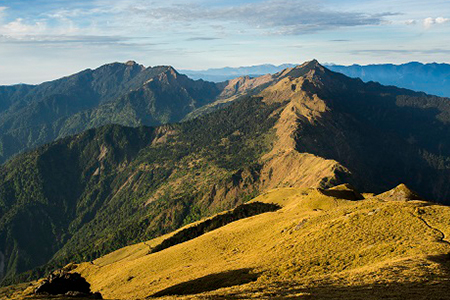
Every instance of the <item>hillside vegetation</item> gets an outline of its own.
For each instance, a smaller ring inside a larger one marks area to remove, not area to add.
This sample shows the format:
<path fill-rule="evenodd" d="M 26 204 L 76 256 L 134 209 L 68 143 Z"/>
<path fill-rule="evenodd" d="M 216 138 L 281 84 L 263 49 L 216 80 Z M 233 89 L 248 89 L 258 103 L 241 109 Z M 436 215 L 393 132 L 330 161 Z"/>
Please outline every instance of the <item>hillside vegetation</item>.
<path fill-rule="evenodd" d="M 208 113 L 189 121 L 155 127 L 128 128 L 116 125 L 103 127 L 65 138 L 14 158 L 0 168 L 0 267 L 2 285 L 35 278 L 54 268 L 72 262 L 89 261 L 128 245 L 156 238 L 202 218 L 230 209 L 272 189 L 289 187 L 296 188 L 328 188 L 347 181 L 360 190 L 378 194 L 402 182 L 411 187 L 426 199 L 449 203 L 450 153 L 449 130 L 450 111 L 446 99 L 373 83 L 367 84 L 327 70 L 315 60 L 260 80 L 243 79 L 244 87 L 234 82 L 236 96 L 219 109 L 212 104 Z M 362 198 L 354 194 L 354 200 Z M 337 192 L 326 192 L 332 196 Z"/>
<path fill-rule="evenodd" d="M 448 299 L 450 263 L 450 244 L 447 238 L 450 233 L 450 207 L 416 199 L 404 185 L 387 192 L 397 200 L 382 195 L 370 196 L 363 200 L 347 200 L 358 194 L 351 186 L 345 185 L 331 189 L 285 188 L 272 190 L 252 200 L 251 203 L 268 203 L 280 205 L 281 209 L 236 221 L 197 237 L 155 253 L 149 251 L 173 234 L 121 249 L 91 262 L 80 264 L 70 272 L 80 273 L 91 285 L 91 289 L 102 294 L 105 299 L 142 299 L 146 298 L 177 299 L 248 299 L 252 298 L 273 299 L 381 299 Z M 18 299 L 33 291 L 31 286 L 23 293 L 19 291 L 16 295 Z M 201 226 L 201 221 L 185 228 Z"/>
<path fill-rule="evenodd" d="M 4 258 L 3 278 L 13 278 L 19 273 L 50 262 L 47 268 L 63 264 L 70 260 L 80 261 L 94 258 L 130 243 L 154 237 L 196 220 L 202 216 L 228 209 L 249 199 L 257 190 L 251 185 L 253 168 L 258 169 L 257 159 L 269 146 L 270 130 L 277 116 L 269 117 L 278 104 L 266 105 L 259 99 L 249 99 L 215 114 L 195 121 L 161 127 L 156 129 L 143 127 L 136 129 L 117 126 L 109 126 L 91 130 L 72 138 L 67 138 L 16 158 L 0 169 L 0 250 Z M 257 116 L 246 114 L 251 109 L 259 112 Z M 240 121 L 231 123 L 230 119 Z"/>
<path fill-rule="evenodd" d="M 76 74 L 53 81 L 34 86 L 28 85 L 6 86 L 0 87 L 0 164 L 15 154 L 75 133 L 105 125 L 114 124 L 136 127 L 144 125 L 153 126 L 180 121 L 191 112 L 218 99 L 225 99 L 243 91 L 247 88 L 234 89 L 226 82 L 218 84 L 201 80 L 195 81 L 179 73 L 169 66 L 145 67 L 131 61 L 124 64 L 120 63 L 107 64 L 94 70 L 88 69 Z"/>

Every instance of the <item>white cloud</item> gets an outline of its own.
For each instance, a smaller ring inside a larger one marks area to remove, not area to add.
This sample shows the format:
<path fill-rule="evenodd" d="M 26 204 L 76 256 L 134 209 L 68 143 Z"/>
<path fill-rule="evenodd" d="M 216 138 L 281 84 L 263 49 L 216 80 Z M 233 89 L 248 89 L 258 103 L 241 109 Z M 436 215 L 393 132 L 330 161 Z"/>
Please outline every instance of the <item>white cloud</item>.
<path fill-rule="evenodd" d="M 450 20 L 449 18 L 439 17 L 435 19 L 435 21 L 437 24 L 441 24 L 448 23 Z"/>
<path fill-rule="evenodd" d="M 435 18 L 430 17 L 423 19 L 423 24 L 426 29 L 430 29 L 433 25 L 438 24 L 444 24 L 450 22 L 450 20 L 449 18 L 439 17 Z"/>
<path fill-rule="evenodd" d="M 95 15 L 98 15 L 110 11 L 110 9 L 90 8 L 92 9 L 59 9 L 46 14 L 47 16 L 51 18 L 63 20 L 77 18 Z"/>
<path fill-rule="evenodd" d="M 37 33 L 44 32 L 46 28 L 46 26 L 45 22 L 36 22 L 33 24 L 27 24 L 23 22 L 23 19 L 19 18 L 17 18 L 17 19 L 4 25 L 0 28 L 0 32 L 7 35 L 24 34 Z"/>
<path fill-rule="evenodd" d="M 366 0 L 360 1 L 310 0 L 115 0 L 70 1 L 66 0 L 7 0 L 0 3 L 0 80 L 27 81 L 28 75 L 45 80 L 68 74 L 74 70 L 95 66 L 111 61 L 132 59 L 148 65 L 159 64 L 170 64 L 186 68 L 201 68 L 220 67 L 224 65 L 255 64 L 269 62 L 300 61 L 316 57 L 321 60 L 348 63 L 402 62 L 406 60 L 439 60 L 448 62 L 450 50 L 441 37 L 450 34 L 447 22 L 450 15 L 448 0 L 432 0 L 426 3 L 419 0 Z M 445 35 L 425 34 L 412 38 L 411 32 L 426 28 L 441 30 Z M 388 45 L 395 50 L 383 49 L 375 53 L 362 51 L 355 55 L 351 51 L 360 47 L 370 50 L 380 45 Z M 16 70 L 17 61 L 25 66 L 18 77 L 12 78 L 7 73 Z M 427 53 L 407 50 L 422 47 L 432 49 Z M 72 62 L 72 69 L 61 70 L 54 66 L 65 65 Z M 34 77 L 29 81 L 37 82 Z M 46 71 L 48 77 L 42 77 Z M 426 23 L 424 18 L 430 16 Z"/>
<path fill-rule="evenodd" d="M 434 23 L 435 23 L 434 18 L 428 17 L 429 18 L 425 18 L 423 21 L 423 24 L 426 29 L 430 28 Z"/>
<path fill-rule="evenodd" d="M 15 20 L 2 25 L 1 18 L 2 7 L 0 10 L 0 34 L 12 36 L 52 35 L 56 36 L 75 35 L 106 36 L 130 36 L 135 37 L 148 36 L 150 29 L 157 34 L 161 32 L 178 33 L 181 25 L 187 35 L 186 39 L 204 35 L 234 35 L 237 31 L 240 36 L 249 32 L 263 36 L 272 35 L 298 35 L 342 28 L 388 24 L 386 17 L 393 15 L 392 13 L 349 12 L 328 7 L 313 0 L 264 0 L 255 3 L 222 5 L 218 6 L 202 1 L 187 1 L 173 0 L 159 1 L 119 0 L 113 4 L 106 0 L 96 0 L 87 5 L 59 7 L 55 9 L 49 9 L 33 16 L 21 15 L 14 15 Z M 203 32 L 206 24 L 213 32 Z M 128 17 L 132 14 L 133 18 Z"/>
<path fill-rule="evenodd" d="M 212 22 L 245 24 L 270 34 L 295 35 L 339 28 L 383 24 L 387 21 L 384 17 L 395 15 L 394 13 L 371 13 L 342 11 L 325 7 L 312 0 L 267 0 L 261 2 L 229 6 L 208 6 L 186 2 L 174 5 L 156 6 L 132 6 L 131 10 L 137 15 L 142 15 L 147 22 L 161 22 L 165 24 L 177 24 L 181 23 L 192 24 L 200 20 Z"/>

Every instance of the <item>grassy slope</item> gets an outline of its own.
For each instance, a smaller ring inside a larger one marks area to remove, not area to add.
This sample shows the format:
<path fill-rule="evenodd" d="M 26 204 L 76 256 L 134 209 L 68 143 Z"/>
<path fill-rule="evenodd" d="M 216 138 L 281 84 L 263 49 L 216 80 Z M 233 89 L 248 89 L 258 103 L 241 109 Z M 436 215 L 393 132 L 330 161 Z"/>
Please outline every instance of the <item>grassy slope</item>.
<path fill-rule="evenodd" d="M 0 248 L 6 259 L 5 269 L 7 280 L 13 279 L 17 274 L 45 264 L 51 268 L 72 261 L 83 261 L 93 259 L 124 246 L 169 232 L 198 219 L 233 207 L 250 199 L 257 191 L 253 169 L 259 169 L 259 158 L 270 149 L 273 132 L 272 128 L 277 119 L 278 104 L 267 105 L 258 98 L 248 98 L 225 109 L 193 121 L 156 128 L 143 128 L 137 129 L 111 126 L 89 131 L 74 137 L 61 140 L 15 159 L 0 169 Z M 31 242 L 22 236 L 35 236 L 40 238 Z M 258 111 L 256 116 L 247 112 Z M 25 278 L 30 278 L 31 274 L 24 274 Z"/>
<path fill-rule="evenodd" d="M 386 201 L 376 197 L 360 201 L 352 201 L 325 196 L 319 189 L 274 189 L 253 200 L 283 205 L 281 210 L 252 217 L 235 222 L 184 243 L 176 245 L 157 253 L 148 254 L 149 248 L 161 242 L 162 238 L 124 248 L 89 263 L 80 264 L 77 269 L 92 285 L 92 289 L 101 292 L 106 299 L 138 299 L 163 291 L 198 293 L 194 298 L 209 299 L 213 296 L 232 299 L 258 297 L 288 299 L 300 295 L 310 295 L 321 298 L 337 298 L 356 299 L 363 297 L 374 299 L 387 295 L 401 299 L 420 299 L 424 294 L 430 299 L 445 298 L 445 291 L 448 286 L 450 244 L 446 239 L 450 233 L 450 208 L 423 201 Z M 235 286 L 206 291 L 227 283 Z"/>
<path fill-rule="evenodd" d="M 346 101 L 340 98 L 329 98 L 349 79 L 341 78 L 334 82 L 334 76 L 313 63 L 300 68 L 287 70 L 278 76 L 282 79 L 253 98 L 242 99 L 223 109 L 189 122 L 164 126 L 152 130 L 152 137 L 141 141 L 149 147 L 136 147 L 140 151 L 136 157 L 114 159 L 119 152 L 113 146 L 117 142 L 108 143 L 86 140 L 87 148 L 80 144 L 82 156 L 79 166 L 83 168 L 81 177 L 87 183 L 70 203 L 74 209 L 73 214 L 64 219 L 64 227 L 54 222 L 51 228 L 42 228 L 52 239 L 37 247 L 30 247 L 38 254 L 19 268 L 7 268 L 12 271 L 24 271 L 37 265 L 36 258 L 42 259 L 41 247 L 55 247 L 44 253 L 48 256 L 56 252 L 47 268 L 73 261 L 88 261 L 119 248 L 169 232 L 183 225 L 246 201 L 256 194 L 277 187 L 324 187 L 358 178 L 370 183 L 379 190 L 384 186 L 391 186 L 408 175 L 431 179 L 419 163 L 422 158 L 405 154 L 419 152 L 416 147 L 407 145 L 401 136 L 386 143 L 382 131 L 376 131 L 374 135 L 368 135 L 366 129 L 368 125 L 355 117 L 357 110 L 352 116 L 336 103 Z M 33 193 L 41 188 L 48 189 L 42 201 L 52 202 L 54 196 L 63 202 L 66 195 L 75 196 L 65 188 L 71 186 L 63 174 L 67 171 L 78 173 L 69 162 L 61 171 L 50 155 L 58 150 L 49 145 L 50 154 L 40 159 L 40 168 L 45 171 L 46 184 L 40 184 L 40 173 L 28 176 L 26 172 L 4 172 L 9 176 L 8 183 L 1 186 L 0 195 L 15 204 L 13 194 L 21 195 L 21 207 L 16 211 L 0 207 L 11 214 L 19 224 L 22 219 L 29 220 L 25 227 L 33 229 L 32 233 L 20 231 L 0 238 L 0 244 L 7 238 L 8 263 L 13 261 L 14 246 L 30 249 L 22 244 L 19 236 L 46 236 L 35 230 L 42 227 L 38 220 L 48 212 L 34 210 L 29 200 L 35 198 Z M 446 193 L 444 175 L 440 184 L 432 182 L 441 195 Z M 397 156 L 415 170 L 398 168 Z M 361 109 L 367 103 L 356 97 L 351 101 Z M 380 169 L 379 162 L 386 161 L 392 169 Z M 373 97 L 368 97 L 376 104 L 379 99 L 375 90 Z M 321 90 L 324 97 L 317 96 L 310 91 Z M 111 160 L 111 164 L 105 168 L 102 159 Z M 65 140 L 77 146 L 78 140 Z M 36 184 L 33 191 L 26 182 Z M 23 182 L 18 188 L 11 182 Z M 28 213 L 28 218 L 20 217 L 23 212 Z M 361 85 L 360 81 L 350 80 L 354 84 Z M 323 83 L 329 90 L 322 91 Z M 135 145 L 136 141 L 130 141 L 130 146 Z M 28 165 L 20 163 L 22 169 Z M 425 185 L 420 191 L 428 190 Z M 1 230 L 6 234 L 9 229 Z M 47 257 L 41 263 L 46 263 Z"/>

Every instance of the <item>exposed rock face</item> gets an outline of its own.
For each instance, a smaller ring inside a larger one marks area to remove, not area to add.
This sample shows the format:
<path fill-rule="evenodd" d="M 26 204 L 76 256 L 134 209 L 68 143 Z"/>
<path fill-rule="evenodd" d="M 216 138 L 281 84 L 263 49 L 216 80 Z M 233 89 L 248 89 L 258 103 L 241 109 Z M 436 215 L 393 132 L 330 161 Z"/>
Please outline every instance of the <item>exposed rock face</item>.
<path fill-rule="evenodd" d="M 76 297 L 91 297 L 95 299 L 102 299 L 101 293 L 92 293 L 90 289 L 90 285 L 80 274 L 76 273 L 70 273 L 63 269 L 56 271 L 51 274 L 38 285 L 34 292 L 36 294 L 61 295 L 71 296 Z"/>
<path fill-rule="evenodd" d="M 224 99 L 243 94 L 259 87 L 266 86 L 275 80 L 274 76 L 268 74 L 266 75 L 254 78 L 247 76 L 240 77 L 227 81 L 225 86 L 219 97 L 219 98 Z"/>

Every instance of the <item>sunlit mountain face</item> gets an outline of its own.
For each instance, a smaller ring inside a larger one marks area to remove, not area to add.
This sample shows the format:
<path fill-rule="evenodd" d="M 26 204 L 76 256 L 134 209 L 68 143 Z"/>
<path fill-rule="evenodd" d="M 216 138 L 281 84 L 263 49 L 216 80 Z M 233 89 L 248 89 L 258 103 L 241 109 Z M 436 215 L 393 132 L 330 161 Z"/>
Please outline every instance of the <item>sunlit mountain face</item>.
<path fill-rule="evenodd" d="M 1 167 L 0 194 L 2 208 L 1 246 L 5 264 L 3 282 L 7 284 L 20 280 L 30 280 L 66 263 L 92 260 L 124 246 L 157 237 L 197 220 L 237 206 L 269 191 L 280 188 L 313 188 L 328 189 L 340 184 L 349 183 L 360 190 L 378 194 L 403 182 L 416 193 L 400 188 L 399 194 L 384 194 L 385 199 L 410 197 L 448 203 L 448 189 L 450 150 L 447 140 L 440 137 L 448 135 L 448 99 L 352 78 L 331 71 L 313 60 L 299 66 L 253 79 L 244 77 L 221 84 L 191 80 L 166 66 L 146 83 L 159 91 L 181 91 L 183 96 L 190 88 L 193 103 L 204 104 L 192 109 L 181 123 L 170 123 L 156 127 L 107 125 L 64 138 L 12 158 Z M 167 97 L 162 101 L 161 112 L 167 112 L 166 106 L 180 112 L 178 98 Z M 205 88 L 218 99 L 201 102 Z M 173 242 L 165 242 L 157 252 L 169 251 Z M 354 202 L 367 197 L 354 193 Z M 116 66 L 125 70 L 132 65 Z M 139 72 L 156 71 L 141 68 Z"/>
<path fill-rule="evenodd" d="M 450 97 L 450 64 L 439 63 L 424 64 L 416 62 L 396 65 L 392 64 L 354 65 L 347 66 L 331 64 L 326 65 L 327 68 L 336 72 L 342 73 L 350 77 L 359 78 L 366 82 L 372 81 L 380 83 L 384 85 L 391 85 L 445 97 Z M 286 68 L 297 66 L 294 64 L 284 64 L 277 66 L 269 64 L 245 67 L 208 69 L 198 71 L 192 70 L 182 70 L 183 73 L 194 79 L 201 79 L 218 82 L 232 79 L 241 76 L 257 77 L 266 74 L 272 74 L 280 71 Z"/>
<path fill-rule="evenodd" d="M 449 299 L 450 251 L 450 69 L 449 65 L 450 7 L 446 1 L 292 0 L 172 0 L 136 1 L 0 0 L 0 299 L 32 300 L 63 299 L 356 299 Z"/>

